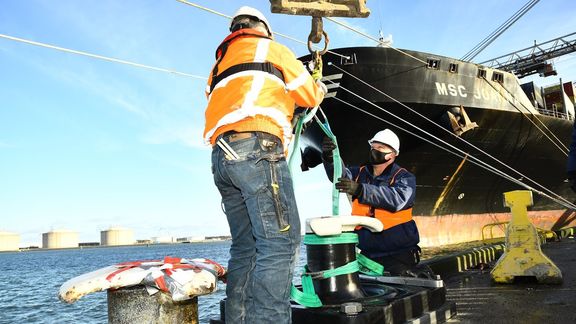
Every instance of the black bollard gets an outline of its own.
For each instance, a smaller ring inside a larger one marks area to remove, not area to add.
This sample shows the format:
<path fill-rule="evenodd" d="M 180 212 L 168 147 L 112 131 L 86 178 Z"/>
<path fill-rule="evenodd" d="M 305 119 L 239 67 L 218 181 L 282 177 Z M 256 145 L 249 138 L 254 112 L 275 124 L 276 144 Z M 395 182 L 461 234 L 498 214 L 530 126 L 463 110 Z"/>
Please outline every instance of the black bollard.
<path fill-rule="evenodd" d="M 328 305 L 341 304 L 346 302 L 367 296 L 361 287 L 358 272 L 348 274 L 340 275 L 324 279 L 314 279 L 313 282 L 316 293 L 324 305 Z M 341 244 L 317 244 L 306 245 L 308 270 L 312 273 L 327 270 L 334 269 L 347 264 L 356 260 L 356 253 L 355 249 L 356 243 L 345 243 Z"/>

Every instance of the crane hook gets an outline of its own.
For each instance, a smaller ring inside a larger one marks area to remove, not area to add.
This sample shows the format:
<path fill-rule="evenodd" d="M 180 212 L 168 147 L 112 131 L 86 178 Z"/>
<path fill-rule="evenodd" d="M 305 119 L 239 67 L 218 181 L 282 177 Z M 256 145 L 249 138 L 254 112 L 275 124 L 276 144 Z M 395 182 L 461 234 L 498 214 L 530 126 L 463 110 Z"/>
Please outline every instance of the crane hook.
<path fill-rule="evenodd" d="M 312 49 L 312 43 L 319 43 L 324 36 L 324 48 L 318 53 L 321 55 L 326 54 L 329 42 L 329 38 L 327 34 L 323 29 L 322 17 L 312 17 L 312 25 L 311 32 L 308 38 L 308 49 L 311 54 L 318 52 Z"/>

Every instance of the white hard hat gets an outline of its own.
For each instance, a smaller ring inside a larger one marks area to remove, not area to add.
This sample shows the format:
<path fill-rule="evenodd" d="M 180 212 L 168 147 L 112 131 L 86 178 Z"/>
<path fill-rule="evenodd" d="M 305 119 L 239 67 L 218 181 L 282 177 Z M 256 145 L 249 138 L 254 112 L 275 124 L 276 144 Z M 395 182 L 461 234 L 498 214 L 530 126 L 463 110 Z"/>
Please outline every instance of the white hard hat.
<path fill-rule="evenodd" d="M 268 31 L 269 35 L 269 36 L 273 36 L 271 27 L 266 18 L 260 11 L 254 8 L 247 6 L 241 6 L 236 12 L 233 16 L 230 25 L 230 29 L 232 26 L 232 24 L 237 17 L 242 16 L 250 16 L 255 18 L 264 24 Z"/>
<path fill-rule="evenodd" d="M 372 139 L 368 141 L 368 142 L 371 146 L 373 142 L 379 142 L 385 144 L 389 146 L 393 149 L 395 150 L 396 155 L 400 155 L 399 154 L 400 141 L 398 137 L 394 132 L 389 129 L 385 129 L 376 133 Z"/>

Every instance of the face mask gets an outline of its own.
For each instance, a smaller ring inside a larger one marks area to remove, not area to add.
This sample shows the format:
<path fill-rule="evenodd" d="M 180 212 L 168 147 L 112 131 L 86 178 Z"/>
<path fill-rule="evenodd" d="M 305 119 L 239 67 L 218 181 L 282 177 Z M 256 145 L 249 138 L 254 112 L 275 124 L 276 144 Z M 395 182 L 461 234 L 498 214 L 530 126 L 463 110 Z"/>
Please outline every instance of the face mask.
<path fill-rule="evenodd" d="M 391 153 L 393 152 L 381 152 L 377 150 L 373 149 L 371 149 L 370 153 L 369 160 L 372 165 L 376 165 L 385 163 L 389 160 L 386 159 L 386 155 Z"/>

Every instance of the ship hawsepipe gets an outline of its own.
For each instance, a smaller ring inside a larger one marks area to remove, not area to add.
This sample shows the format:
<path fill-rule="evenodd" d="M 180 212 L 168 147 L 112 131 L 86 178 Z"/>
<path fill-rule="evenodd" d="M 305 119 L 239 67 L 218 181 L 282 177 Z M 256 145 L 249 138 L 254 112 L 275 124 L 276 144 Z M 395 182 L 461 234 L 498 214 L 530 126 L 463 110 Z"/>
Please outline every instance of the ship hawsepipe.
<path fill-rule="evenodd" d="M 458 140 L 448 120 L 448 110 L 456 114 L 462 106 L 471 122 L 479 125 L 461 134 L 462 138 L 547 188 L 571 201 L 575 198 L 569 188 L 565 175 L 566 155 L 547 139 L 529 120 L 539 119 L 568 147 L 571 136 L 572 123 L 570 114 L 561 118 L 540 113 L 522 89 L 517 78 L 513 74 L 450 58 L 416 51 L 401 50 L 409 56 L 391 48 L 375 47 L 351 47 L 332 50 L 323 56 L 325 84 L 329 87 L 329 94 L 321 106 L 337 139 L 342 157 L 347 165 L 358 165 L 366 162 L 369 149 L 367 142 L 376 132 L 386 128 L 392 128 L 400 137 L 401 145 L 397 162 L 417 176 L 417 192 L 413 215 L 420 216 L 466 215 L 485 215 L 510 211 L 503 204 L 502 192 L 525 189 L 510 181 L 470 163 L 468 158 L 464 159 L 449 153 L 396 127 L 392 123 L 444 146 L 417 129 L 423 129 L 470 154 L 519 179 L 517 175 Z M 320 163 L 320 145 L 324 132 L 313 122 L 303 132 L 303 164 L 312 168 Z M 448 133 L 335 67 L 348 72 L 444 127 Z M 563 207 L 547 198 L 534 195 L 534 205 L 531 210 L 553 210 L 564 213 Z M 346 88 L 391 113 L 386 113 L 343 89 Z M 342 102 L 354 105 L 383 119 L 379 120 Z M 310 57 L 303 57 L 302 61 L 308 61 Z"/>

